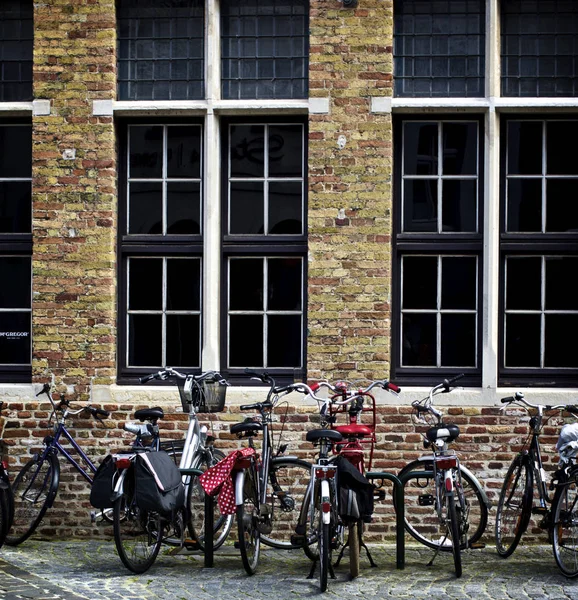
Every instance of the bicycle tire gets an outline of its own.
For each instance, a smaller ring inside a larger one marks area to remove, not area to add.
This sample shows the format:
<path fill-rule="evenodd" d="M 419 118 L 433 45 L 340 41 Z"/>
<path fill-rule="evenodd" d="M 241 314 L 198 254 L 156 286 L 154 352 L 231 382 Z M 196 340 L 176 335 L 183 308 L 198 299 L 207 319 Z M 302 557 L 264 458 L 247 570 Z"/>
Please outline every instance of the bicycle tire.
<path fill-rule="evenodd" d="M 461 547 L 460 528 L 456 506 L 456 498 L 453 492 L 445 495 L 446 509 L 446 515 L 448 522 L 448 532 L 451 539 L 451 544 L 455 570 L 456 576 L 459 579 L 462 575 Z"/>
<path fill-rule="evenodd" d="M 304 523 L 299 523 L 304 533 L 304 541 L 302 545 L 304 552 L 309 559 L 314 562 L 319 559 L 319 550 L 318 543 L 319 529 L 317 524 L 320 522 L 320 511 L 318 506 L 316 503 L 314 510 L 313 517 L 310 518 L 310 507 L 312 500 L 310 492 L 306 492 L 303 502 L 307 509 L 302 512 L 304 516 Z M 311 523 L 315 523 L 315 527 L 311 527 Z"/>
<path fill-rule="evenodd" d="M 351 580 L 359 576 L 360 568 L 360 545 L 362 533 L 362 521 L 356 521 L 348 524 L 349 569 Z"/>
<path fill-rule="evenodd" d="M 201 550 L 205 550 L 204 539 L 205 494 L 199 480 L 199 476 L 191 476 L 189 483 L 187 495 L 187 505 L 189 512 L 188 532 L 191 539 L 197 542 Z M 215 498 L 214 504 L 213 551 L 221 547 L 229 535 L 234 519 L 234 515 L 222 515 L 219 510 L 218 504 Z M 204 457 L 195 467 L 204 471 L 226 457 L 222 451 L 213 448 L 213 455 L 209 465 L 209 458 Z"/>
<path fill-rule="evenodd" d="M 238 545 L 240 550 L 243 566 L 248 575 L 253 575 L 256 571 L 258 565 L 260 552 L 259 509 L 259 494 L 258 477 L 255 464 L 253 461 L 250 466 L 244 470 L 243 502 L 237 505 L 236 512 L 238 528 Z"/>
<path fill-rule="evenodd" d="M 1 480 L 0 491 L 0 547 L 3 545 L 10 526 L 10 509 L 9 500 L 10 488 L 9 483 Z"/>
<path fill-rule="evenodd" d="M 319 551 L 319 567 L 320 589 L 321 593 L 327 591 L 328 580 L 328 576 L 330 561 L 330 525 L 323 523 L 321 510 L 319 513 L 318 543 Z"/>
<path fill-rule="evenodd" d="M 7 545 L 16 546 L 22 543 L 35 532 L 46 512 L 53 502 L 58 490 L 60 469 L 58 459 L 54 454 L 48 454 L 44 459 L 38 458 L 28 461 L 17 475 L 12 485 L 13 503 L 13 512 L 12 525 L 5 539 Z"/>
<path fill-rule="evenodd" d="M 569 578 L 574 578 L 578 576 L 578 469 L 574 469 L 570 474 L 567 482 L 561 483 L 557 491 L 552 509 L 553 520 L 552 541 L 555 560 L 562 573 Z"/>
<path fill-rule="evenodd" d="M 533 496 L 533 472 L 528 463 L 522 456 L 517 456 L 510 465 L 504 479 L 498 503 L 495 522 L 495 539 L 497 553 L 504 558 L 509 557 L 516 549 L 530 521 Z"/>
<path fill-rule="evenodd" d="M 131 571 L 138 574 L 142 573 L 149 569 L 155 561 L 160 550 L 162 539 L 162 527 L 159 515 L 142 509 L 137 506 L 134 491 L 134 486 L 129 478 L 131 474 L 129 473 L 124 482 L 123 494 L 113 502 L 113 531 L 116 550 L 123 564 Z"/>
<path fill-rule="evenodd" d="M 416 460 L 405 466 L 397 476 L 401 478 L 409 477 L 404 484 L 404 495 L 405 499 L 404 522 L 406 531 L 416 540 L 427 547 L 444 551 L 451 551 L 450 547 L 441 544 L 446 532 L 440 522 L 434 504 L 426 505 L 420 503 L 420 499 L 427 495 L 435 501 L 436 496 L 433 475 L 433 460 Z M 465 502 L 468 508 L 468 534 L 467 541 L 463 543 L 464 548 L 478 541 L 486 529 L 488 518 L 488 508 L 479 484 L 475 478 L 463 469 L 460 464 L 460 473 Z M 418 472 L 432 472 L 432 477 L 427 478 L 415 477 L 407 475 L 413 471 Z"/>
<path fill-rule="evenodd" d="M 292 543 L 291 538 L 295 533 L 298 525 L 301 508 L 305 499 L 308 484 L 311 477 L 311 463 L 301 459 L 280 457 L 272 459 L 269 471 L 269 479 L 267 485 L 266 502 L 271 509 L 272 531 L 266 535 L 261 533 L 261 541 L 268 546 L 281 549 L 292 549 L 301 547 L 301 544 Z"/>

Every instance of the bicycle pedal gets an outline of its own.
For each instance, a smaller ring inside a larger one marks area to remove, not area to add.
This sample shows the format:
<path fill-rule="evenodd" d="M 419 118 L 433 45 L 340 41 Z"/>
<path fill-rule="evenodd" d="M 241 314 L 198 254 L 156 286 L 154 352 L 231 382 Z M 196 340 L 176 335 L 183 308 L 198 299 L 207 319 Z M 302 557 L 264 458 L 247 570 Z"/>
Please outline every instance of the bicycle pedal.
<path fill-rule="evenodd" d="M 418 502 L 419 506 L 429 506 L 434 504 L 434 496 L 430 494 L 423 494 L 418 497 Z"/>
<path fill-rule="evenodd" d="M 189 539 L 185 539 L 183 545 L 185 549 L 190 551 L 199 550 L 202 548 L 197 540 Z"/>
<path fill-rule="evenodd" d="M 548 511 L 549 510 L 545 507 L 537 506 L 536 507 L 532 507 L 532 511 L 531 509 L 532 514 L 546 515 Z"/>
<path fill-rule="evenodd" d="M 470 549 L 482 549 L 486 547 L 486 544 L 481 542 L 473 542 L 475 543 L 471 543 L 469 546 Z"/>
<path fill-rule="evenodd" d="M 293 534 L 290 539 L 291 543 L 293 546 L 302 547 L 305 543 L 305 536 L 303 535 Z"/>

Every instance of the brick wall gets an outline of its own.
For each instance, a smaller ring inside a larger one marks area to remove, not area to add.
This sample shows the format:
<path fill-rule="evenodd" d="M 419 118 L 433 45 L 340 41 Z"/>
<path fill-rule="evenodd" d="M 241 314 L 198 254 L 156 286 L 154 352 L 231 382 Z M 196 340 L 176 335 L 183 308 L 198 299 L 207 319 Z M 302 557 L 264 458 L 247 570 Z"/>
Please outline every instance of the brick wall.
<path fill-rule="evenodd" d="M 353 378 L 361 377 L 384 378 L 389 372 L 391 185 L 391 121 L 389 116 L 371 114 L 370 108 L 371 97 L 392 95 L 392 2 L 382 0 L 363 0 L 356 9 L 343 8 L 340 1 L 331 0 L 311 2 L 310 97 L 329 98 L 330 112 L 326 115 L 311 115 L 309 125 L 309 243 L 308 368 L 310 377 Z M 344 136 L 344 148 L 338 147 L 339 136 Z"/>

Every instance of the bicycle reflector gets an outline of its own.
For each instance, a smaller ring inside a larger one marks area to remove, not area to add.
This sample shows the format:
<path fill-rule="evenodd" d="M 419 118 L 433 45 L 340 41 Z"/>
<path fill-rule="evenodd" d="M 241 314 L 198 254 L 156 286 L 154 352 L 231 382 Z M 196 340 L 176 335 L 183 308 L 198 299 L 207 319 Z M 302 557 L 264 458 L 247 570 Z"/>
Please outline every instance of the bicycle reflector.
<path fill-rule="evenodd" d="M 315 471 L 315 477 L 318 479 L 332 479 L 334 478 L 336 473 L 336 469 L 334 468 L 316 468 Z"/>
<path fill-rule="evenodd" d="M 456 456 L 451 456 L 447 457 L 441 457 L 436 459 L 436 465 L 437 469 L 441 470 L 445 470 L 457 467 L 458 461 Z"/>
<path fill-rule="evenodd" d="M 117 469 L 121 470 L 126 469 L 127 469 L 131 466 L 131 462 L 132 462 L 130 458 L 117 458 L 115 462 Z"/>

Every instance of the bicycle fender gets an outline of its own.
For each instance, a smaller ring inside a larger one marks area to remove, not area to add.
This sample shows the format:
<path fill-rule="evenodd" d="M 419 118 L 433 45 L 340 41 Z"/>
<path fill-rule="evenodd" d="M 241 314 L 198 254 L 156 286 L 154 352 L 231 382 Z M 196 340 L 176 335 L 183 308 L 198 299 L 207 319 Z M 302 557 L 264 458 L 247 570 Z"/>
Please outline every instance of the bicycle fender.
<path fill-rule="evenodd" d="M 120 474 L 115 483 L 111 498 L 113 502 L 123 495 L 124 491 L 124 481 L 129 469 L 123 469 Z"/>
<path fill-rule="evenodd" d="M 236 473 L 235 480 L 235 502 L 237 506 L 242 505 L 243 503 L 243 494 L 245 475 L 245 471 L 241 470 Z"/>
<path fill-rule="evenodd" d="M 328 480 L 321 480 L 321 502 L 330 502 L 330 488 Z M 331 511 L 322 511 L 322 516 L 323 524 L 330 524 L 331 516 Z"/>
<path fill-rule="evenodd" d="M 49 490 L 49 495 L 47 503 L 48 508 L 52 507 L 57 494 L 59 488 L 60 474 L 60 463 L 57 457 L 53 455 L 51 455 L 46 459 L 51 461 L 51 465 L 54 470 L 54 477 L 51 490 Z"/>

